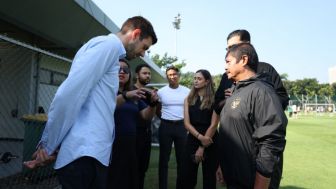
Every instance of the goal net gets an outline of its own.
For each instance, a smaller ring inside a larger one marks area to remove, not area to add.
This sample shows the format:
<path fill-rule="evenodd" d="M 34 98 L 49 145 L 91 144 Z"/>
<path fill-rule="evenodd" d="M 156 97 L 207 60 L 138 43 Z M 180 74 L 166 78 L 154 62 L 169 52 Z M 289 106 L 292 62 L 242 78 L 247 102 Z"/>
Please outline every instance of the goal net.
<path fill-rule="evenodd" d="M 335 104 L 329 103 L 305 103 L 303 107 L 305 112 L 309 112 L 326 113 L 331 113 L 335 112 Z"/>

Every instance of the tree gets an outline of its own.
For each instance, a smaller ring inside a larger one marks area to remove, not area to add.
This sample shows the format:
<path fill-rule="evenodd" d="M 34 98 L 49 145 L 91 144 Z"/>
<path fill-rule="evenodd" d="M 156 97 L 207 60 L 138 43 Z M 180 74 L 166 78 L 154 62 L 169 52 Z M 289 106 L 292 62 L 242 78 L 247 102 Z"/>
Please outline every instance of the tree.
<path fill-rule="evenodd" d="M 333 102 L 331 100 L 336 101 L 336 83 L 330 85 L 328 84 L 319 84 L 316 78 L 304 78 L 306 79 L 291 81 L 284 79 L 283 79 L 283 83 L 287 91 L 287 92 L 290 96 L 294 96 L 298 97 L 300 96 L 305 97 L 306 101 L 312 98 L 316 98 L 313 96 L 317 95 L 320 98 L 324 99 L 329 103 Z M 289 76 L 286 74 L 281 74 L 281 78 L 282 78 L 286 78 L 282 76 Z"/>
<path fill-rule="evenodd" d="M 286 73 L 284 73 L 280 75 L 281 80 L 284 81 L 288 81 L 288 74 Z"/>
<path fill-rule="evenodd" d="M 336 82 L 331 84 L 331 88 L 333 89 L 333 96 L 336 96 Z"/>
<path fill-rule="evenodd" d="M 186 86 L 186 87 L 191 88 L 193 84 L 194 80 L 194 77 L 195 73 L 193 72 L 185 72 L 187 73 L 182 73 L 181 75 L 180 84 Z"/>
<path fill-rule="evenodd" d="M 287 89 L 289 94 L 294 95 L 304 95 L 313 96 L 317 94 L 318 94 L 319 84 L 316 78 L 306 78 L 302 80 L 297 80 L 293 82 L 286 82 L 285 87 L 289 87 Z"/>
<path fill-rule="evenodd" d="M 221 79 L 223 74 L 218 74 L 213 76 L 213 80 L 215 87 L 216 91 L 218 87 L 219 87 Z"/>
<path fill-rule="evenodd" d="M 183 60 L 179 63 L 177 63 L 178 59 L 177 57 L 168 56 L 168 55 L 166 52 L 163 57 L 160 57 L 160 55 L 156 54 L 151 57 L 151 58 L 156 65 L 162 69 L 165 69 L 170 66 L 173 65 L 178 68 L 180 69 L 186 66 L 185 60 Z"/>
<path fill-rule="evenodd" d="M 320 87 L 318 91 L 318 95 L 323 96 L 328 96 L 326 97 L 334 95 L 334 92 L 332 86 L 328 84 L 320 84 Z"/>
<path fill-rule="evenodd" d="M 333 93 L 332 97 L 335 102 L 336 102 L 336 82 L 331 84 L 331 88 L 333 89 Z"/>
<path fill-rule="evenodd" d="M 186 66 L 185 60 L 183 60 L 179 63 L 177 63 L 178 59 L 177 57 L 172 57 L 167 55 L 169 54 L 165 53 L 163 57 L 160 57 L 160 55 L 156 54 L 151 57 L 154 63 L 160 67 L 160 68 L 165 70 L 168 67 L 172 65 L 173 65 L 179 69 L 180 70 L 184 67 Z M 181 71 L 181 75 L 180 84 L 190 88 L 192 86 L 193 82 L 194 74 L 193 72 L 189 72 L 183 73 Z"/>

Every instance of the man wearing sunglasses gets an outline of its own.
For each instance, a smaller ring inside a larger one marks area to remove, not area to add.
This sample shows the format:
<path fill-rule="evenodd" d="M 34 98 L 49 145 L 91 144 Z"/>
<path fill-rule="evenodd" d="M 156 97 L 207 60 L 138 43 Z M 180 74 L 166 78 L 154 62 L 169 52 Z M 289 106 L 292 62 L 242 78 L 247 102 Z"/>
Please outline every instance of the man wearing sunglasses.
<path fill-rule="evenodd" d="M 282 106 L 283 110 L 285 110 L 289 102 L 289 98 L 286 90 L 283 84 L 279 75 L 272 65 L 264 62 L 259 62 L 257 68 L 256 73 L 264 73 L 268 75 L 267 80 L 274 85 L 273 86 Z M 219 115 L 225 103 L 226 98 L 228 98 L 232 93 L 231 89 L 234 85 L 233 81 L 229 79 L 227 73 L 224 73 L 221 80 L 220 84 L 216 92 L 215 97 L 215 104 L 217 104 L 216 111 Z M 245 43 L 250 43 L 251 39 L 250 40 L 250 35 L 248 31 L 243 29 L 241 30 L 236 30 L 230 33 L 227 38 L 227 50 L 232 46 L 236 44 Z M 273 173 L 270 185 L 270 188 L 279 188 L 281 178 L 282 174 L 283 160 L 283 154 L 281 154 L 280 159 Z"/>
<path fill-rule="evenodd" d="M 157 42 L 157 38 L 153 28 L 150 22 L 141 16 L 137 16 L 127 19 L 117 34 L 111 34 L 104 36 L 99 36 L 90 40 L 80 48 L 73 60 L 69 75 L 59 88 L 51 105 L 49 111 L 46 126 L 37 150 L 34 154 L 32 161 L 24 162 L 27 167 L 32 168 L 40 166 L 57 158 L 54 166 L 63 189 L 78 188 L 84 189 L 89 188 L 106 189 L 107 167 L 112 156 L 111 152 L 115 129 L 114 120 L 114 114 L 119 82 L 118 76 L 119 68 L 119 59 L 126 57 L 130 60 L 140 56 L 144 56 L 145 52 L 149 47 Z"/>

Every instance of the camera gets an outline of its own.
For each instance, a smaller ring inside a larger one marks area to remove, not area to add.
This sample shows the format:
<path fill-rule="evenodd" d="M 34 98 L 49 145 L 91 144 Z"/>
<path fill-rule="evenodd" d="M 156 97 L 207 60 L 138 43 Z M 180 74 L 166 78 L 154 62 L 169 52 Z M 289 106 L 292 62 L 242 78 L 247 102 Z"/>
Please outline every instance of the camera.
<path fill-rule="evenodd" d="M 146 90 L 145 93 L 147 103 L 150 103 L 151 101 L 151 92 Z"/>

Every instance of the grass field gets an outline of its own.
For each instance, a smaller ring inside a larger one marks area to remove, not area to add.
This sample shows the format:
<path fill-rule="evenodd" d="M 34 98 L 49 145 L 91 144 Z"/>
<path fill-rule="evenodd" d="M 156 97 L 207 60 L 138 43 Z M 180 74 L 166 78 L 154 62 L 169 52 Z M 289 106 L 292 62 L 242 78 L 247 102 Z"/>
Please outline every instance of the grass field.
<path fill-rule="evenodd" d="M 327 115 L 321 116 L 311 115 L 313 116 L 299 116 L 298 119 L 290 118 L 287 130 L 287 143 L 285 151 L 284 164 L 284 171 L 281 184 L 281 188 L 286 189 L 330 189 L 336 187 L 336 114 L 332 117 Z M 146 189 L 158 189 L 158 156 L 159 158 L 158 148 L 154 147 L 152 151 L 150 166 L 146 176 L 145 185 Z M 169 167 L 169 184 L 168 188 L 172 189 L 175 188 L 176 170 L 175 156 L 172 154 Z M 202 183 L 200 171 L 199 173 L 197 189 L 201 189 Z"/>
<path fill-rule="evenodd" d="M 287 129 L 287 143 L 285 151 L 283 180 L 282 178 L 281 188 L 296 189 L 304 189 L 308 188 L 325 189 L 330 189 L 336 187 L 336 116 L 332 117 L 326 116 L 302 116 L 297 119 L 289 119 L 289 123 Z"/>

